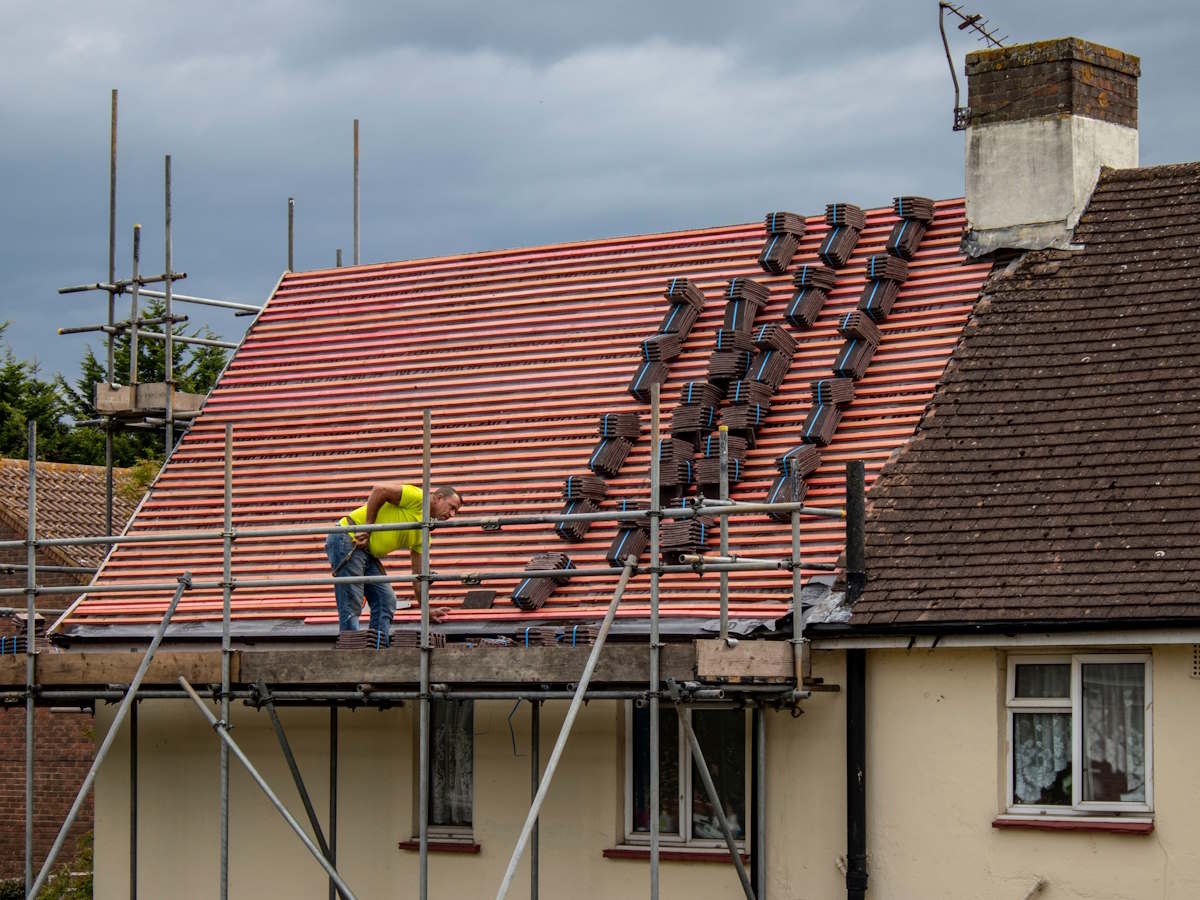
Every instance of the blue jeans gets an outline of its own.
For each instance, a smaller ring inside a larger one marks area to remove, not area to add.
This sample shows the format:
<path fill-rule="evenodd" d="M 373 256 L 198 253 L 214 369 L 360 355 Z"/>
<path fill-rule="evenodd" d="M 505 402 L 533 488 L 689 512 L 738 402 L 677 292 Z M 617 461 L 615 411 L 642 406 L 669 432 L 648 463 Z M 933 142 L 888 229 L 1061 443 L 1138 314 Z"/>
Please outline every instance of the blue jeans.
<path fill-rule="evenodd" d="M 334 584 L 340 631 L 358 631 L 364 596 L 370 608 L 369 627 L 381 633 L 381 645 L 389 646 L 392 619 L 397 603 L 390 583 L 364 583 L 348 584 Z M 379 561 L 365 549 L 356 547 L 347 533 L 330 533 L 327 538 L 325 547 L 335 577 L 353 577 L 384 574 Z"/>

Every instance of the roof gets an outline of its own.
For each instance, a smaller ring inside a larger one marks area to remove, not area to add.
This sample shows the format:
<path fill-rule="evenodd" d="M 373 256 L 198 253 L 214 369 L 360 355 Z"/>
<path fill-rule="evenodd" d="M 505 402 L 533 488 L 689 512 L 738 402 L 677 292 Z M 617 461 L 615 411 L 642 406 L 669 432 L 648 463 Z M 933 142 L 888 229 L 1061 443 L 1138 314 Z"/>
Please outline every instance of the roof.
<path fill-rule="evenodd" d="M 988 284 L 915 438 L 874 485 L 866 530 L 868 585 L 855 607 L 852 623 L 860 625 L 1055 621 L 1094 622 L 1200 617 L 1200 274 L 1200 163 L 1104 172 L 1074 235 L 1082 250 L 1033 252 Z"/>
<path fill-rule="evenodd" d="M 382 479 L 420 483 L 422 409 L 433 411 L 433 483 L 446 482 L 462 490 L 465 515 L 557 512 L 565 476 L 585 472 L 601 413 L 638 410 L 648 425 L 648 408 L 626 392 L 638 365 L 640 339 L 654 332 L 665 312 L 664 288 L 673 276 L 687 276 L 707 293 L 708 304 L 663 387 L 663 408 L 668 414 L 685 379 L 703 379 L 723 305 L 718 293 L 732 276 L 749 276 L 770 287 L 771 295 L 757 322 L 781 322 L 796 264 L 813 261 L 826 228 L 823 217 L 812 217 L 788 275 L 765 276 L 756 261 L 766 235 L 760 223 L 289 274 L 281 281 L 131 524 L 131 531 L 221 529 L 224 426 L 234 425 L 234 527 L 334 523 Z M 825 508 L 843 505 L 845 461 L 865 458 L 870 480 L 892 451 L 909 437 L 944 367 L 989 266 L 965 263 L 957 248 L 964 223 L 962 200 L 941 201 L 890 318 L 883 324 L 884 341 L 810 484 L 808 502 Z M 795 444 L 809 405 L 809 381 L 828 375 L 840 342 L 833 323 L 860 298 L 866 255 L 881 251 L 895 217 L 890 208 L 869 211 L 860 242 L 814 328 L 796 334 L 801 345 L 733 497 L 762 500 L 772 479 L 774 457 Z M 616 525 L 596 525 L 581 544 L 565 544 L 546 526 L 507 527 L 501 532 L 440 530 L 432 544 L 433 567 L 440 572 L 522 567 L 535 551 L 567 551 L 578 566 L 601 565 Z M 118 547 L 98 578 L 107 584 L 173 580 L 185 568 L 198 579 L 220 579 L 222 547 L 216 542 Z M 320 536 L 270 540 L 238 539 L 232 552 L 235 578 L 329 576 Z M 238 623 L 337 623 L 330 586 L 234 590 L 233 615 Z M 455 620 L 583 619 L 602 615 L 616 578 L 576 578 L 556 593 L 538 615 L 521 612 L 506 600 L 518 579 L 494 584 L 500 592 L 494 610 L 455 612 Z M 161 616 L 170 592 L 90 594 L 68 617 L 67 626 L 151 624 Z M 731 576 L 732 615 L 774 618 L 789 611 L 790 573 L 754 572 Z M 664 616 L 710 616 L 716 611 L 717 576 L 663 578 Z M 732 546 L 764 557 L 790 554 L 789 526 L 755 516 L 734 523 Z M 845 542 L 838 522 L 813 519 L 803 522 L 804 559 L 832 563 Z M 609 498 L 646 496 L 649 440 L 645 434 L 610 487 Z M 196 589 L 186 595 L 174 619 L 181 623 L 219 620 L 220 591 Z M 648 585 L 638 579 L 619 612 L 622 617 L 646 616 Z M 456 607 L 467 588 L 437 584 L 433 604 Z"/>
<path fill-rule="evenodd" d="M 37 461 L 36 466 L 36 530 L 38 538 L 63 538 L 103 534 L 105 530 L 105 508 L 106 480 L 105 467 Z M 0 458 L 0 523 L 23 539 L 28 527 L 28 460 Z M 68 565 L 99 566 L 108 548 L 101 545 L 50 548 Z M 136 504 L 114 492 L 113 521 L 119 524 L 126 522 L 132 514 Z M 114 477 L 118 486 L 128 470 L 114 469 Z"/>

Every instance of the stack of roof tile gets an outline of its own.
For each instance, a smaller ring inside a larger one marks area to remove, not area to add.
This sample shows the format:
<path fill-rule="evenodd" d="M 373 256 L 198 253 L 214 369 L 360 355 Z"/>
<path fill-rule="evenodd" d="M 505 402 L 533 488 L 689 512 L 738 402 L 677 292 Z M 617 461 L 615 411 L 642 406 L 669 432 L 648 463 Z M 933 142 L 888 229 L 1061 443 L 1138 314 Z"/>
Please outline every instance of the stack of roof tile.
<path fill-rule="evenodd" d="M 576 624 L 564 627 L 559 639 L 563 646 L 593 645 L 597 639 L 599 631 L 599 626 L 594 624 Z"/>
<path fill-rule="evenodd" d="M 759 350 L 777 350 L 790 356 L 794 355 L 797 346 L 795 338 L 791 334 L 784 326 L 777 324 L 762 324 L 755 329 L 753 335 L 754 346 Z"/>
<path fill-rule="evenodd" d="M 844 407 L 854 400 L 855 393 L 853 380 L 848 378 L 834 378 L 822 379 L 812 382 L 811 387 L 812 400 L 816 404 L 832 404 Z"/>
<path fill-rule="evenodd" d="M 712 517 L 699 516 L 687 519 L 663 522 L 660 527 L 660 549 L 663 557 L 669 563 L 678 563 L 682 554 L 701 553 L 714 533 L 714 521 Z"/>
<path fill-rule="evenodd" d="M 860 207 L 852 204 L 834 202 L 826 206 L 825 219 L 830 229 L 820 246 L 818 254 L 823 261 L 833 268 L 841 268 L 846 265 L 856 246 L 861 232 L 865 225 L 865 215 Z"/>
<path fill-rule="evenodd" d="M 676 358 L 681 351 L 682 343 L 679 334 L 671 332 L 660 332 L 644 339 L 641 344 L 644 361 L 668 362 Z"/>
<path fill-rule="evenodd" d="M 768 212 L 764 218 L 764 224 L 768 234 L 792 234 L 798 238 L 804 235 L 806 228 L 805 216 L 785 211 Z"/>
<path fill-rule="evenodd" d="M 793 257 L 799 244 L 799 236 L 789 233 L 781 232 L 767 235 L 767 239 L 763 249 L 758 258 L 759 265 L 767 272 L 771 274 L 779 275 L 785 272 Z"/>
<path fill-rule="evenodd" d="M 548 573 L 544 575 L 531 574 L 525 577 L 513 591 L 512 598 L 515 605 L 526 611 L 540 609 L 558 586 L 567 582 L 570 578 L 569 570 L 575 566 L 566 553 L 544 553 L 533 556 L 525 568 L 526 573 Z"/>
<path fill-rule="evenodd" d="M 554 626 L 526 626 L 519 631 L 514 642 L 513 646 L 520 647 L 545 646 L 558 646 L 559 630 Z"/>
<path fill-rule="evenodd" d="M 738 330 L 722 328 L 717 331 L 714 340 L 714 351 L 740 351 L 753 352 L 755 348 L 755 342 L 752 332 L 745 330 Z"/>
<path fill-rule="evenodd" d="M 387 635 L 374 629 L 367 629 L 348 631 L 340 631 L 334 646 L 335 649 L 344 650 L 381 649 L 389 647 L 389 640 Z"/>
<path fill-rule="evenodd" d="M 836 283 L 836 274 L 833 269 L 821 265 L 805 264 L 798 269 L 793 278 L 797 291 L 789 304 L 785 317 L 789 324 L 799 328 L 809 328 L 816 319 L 828 298 L 828 293 Z"/>
<path fill-rule="evenodd" d="M 842 410 L 839 406 L 832 404 L 814 404 L 810 409 L 809 413 L 801 427 L 802 440 L 806 442 L 824 446 L 830 442 L 842 415 Z"/>
<path fill-rule="evenodd" d="M 873 319 L 856 309 L 839 319 L 838 329 L 846 341 L 839 350 L 832 369 L 836 375 L 851 378 L 856 380 L 863 376 L 880 341 L 880 333 Z"/>
<path fill-rule="evenodd" d="M 807 495 L 808 484 L 806 480 L 798 474 L 781 474 L 774 479 L 764 498 L 764 502 L 773 503 L 802 503 Z M 791 512 L 776 511 L 767 514 L 775 521 L 789 521 L 791 517 Z"/>
<path fill-rule="evenodd" d="M 701 312 L 705 305 L 705 298 L 703 292 L 686 277 L 672 277 L 667 285 L 664 295 L 672 305 L 688 305 Z"/>
<path fill-rule="evenodd" d="M 743 378 L 748 370 L 752 356 L 749 351 L 737 350 L 716 350 L 711 354 L 708 365 L 708 378 L 711 383 L 720 385 Z"/>
<path fill-rule="evenodd" d="M 725 394 L 723 389 L 718 385 L 705 381 L 690 381 L 683 384 L 680 391 L 680 404 L 684 406 L 694 405 L 699 406 L 717 406 Z"/>
<path fill-rule="evenodd" d="M 737 277 L 729 281 L 727 288 L 722 292 L 726 303 L 722 327 L 729 330 L 748 331 L 753 327 L 755 314 L 769 299 L 769 290 L 759 283 L 747 278 Z"/>
<path fill-rule="evenodd" d="M 391 646 L 399 648 L 418 648 L 420 644 L 420 631 L 406 629 L 398 631 L 392 636 Z M 446 647 L 446 636 L 444 632 L 433 630 L 429 630 L 429 645 L 436 648 Z M 344 632 L 341 634 L 353 634 L 353 632 Z"/>
<path fill-rule="evenodd" d="M 668 333 L 677 334 L 681 342 L 686 340 L 700 315 L 700 309 L 689 304 L 672 305 L 666 313 L 658 329 L 659 333 Z"/>
<path fill-rule="evenodd" d="M 754 447 L 755 443 L 756 430 L 762 425 L 770 410 L 770 403 L 753 403 L 731 406 L 722 410 L 720 416 L 720 424 L 725 425 L 731 433 L 744 439 L 748 446 Z"/>
<path fill-rule="evenodd" d="M 677 439 L 685 440 L 694 445 L 698 445 L 705 435 L 712 432 L 717 426 L 719 412 L 715 406 L 681 405 L 673 409 L 671 421 L 671 436 Z"/>
<path fill-rule="evenodd" d="M 641 523 L 635 526 L 620 526 L 606 554 L 606 559 L 612 566 L 623 566 L 627 557 L 631 555 L 636 559 L 640 559 L 648 544 L 648 533 Z"/>
<path fill-rule="evenodd" d="M 634 397 L 643 402 L 649 402 L 653 383 L 664 384 L 669 374 L 667 368 L 662 362 L 648 361 L 643 361 L 630 383 L 628 390 Z"/>
<path fill-rule="evenodd" d="M 573 500 L 586 499 L 598 504 L 607 496 L 607 485 L 603 479 L 592 475 L 571 475 L 565 480 L 561 496 L 565 500 Z"/>
<path fill-rule="evenodd" d="M 901 285 L 908 275 L 908 264 L 901 258 L 886 253 L 873 255 L 866 260 L 867 281 L 857 307 L 876 321 L 883 321 L 890 312 Z"/>
<path fill-rule="evenodd" d="M 26 612 L 11 613 L 14 634 L 6 636 L 0 636 L 0 655 L 5 654 L 26 653 L 28 645 L 28 616 Z M 35 613 L 34 622 L 34 642 L 35 652 L 44 649 L 49 649 L 51 645 L 50 641 L 45 632 L 46 625 L 44 617 L 40 614 Z"/>
<path fill-rule="evenodd" d="M 660 439 L 658 451 L 659 455 L 659 477 L 660 485 L 669 486 L 685 486 L 693 482 L 693 460 L 696 447 L 690 442 L 672 437 Z"/>
<path fill-rule="evenodd" d="M 934 205 L 932 200 L 923 197 L 909 196 L 898 196 L 893 199 L 893 208 L 900 219 L 895 223 L 886 243 L 886 249 L 888 253 L 907 260 L 912 259 L 934 214 Z"/>
<path fill-rule="evenodd" d="M 555 533 L 564 540 L 576 542 L 583 540 L 592 523 L 588 520 L 564 520 L 557 523 L 555 527 Z M 573 499 L 565 503 L 561 511 L 565 515 L 594 513 L 598 511 L 597 503 L 589 499 Z"/>
<path fill-rule="evenodd" d="M 699 448 L 700 458 L 696 464 L 696 480 L 706 495 L 719 496 L 720 474 L 720 433 L 715 433 L 707 436 Z M 727 479 L 731 486 L 743 477 L 748 444 L 746 438 L 738 435 L 727 435 Z"/>
<path fill-rule="evenodd" d="M 762 404 L 769 405 L 774 389 L 770 384 L 751 379 L 745 379 L 730 383 L 728 388 L 726 398 L 731 405 Z"/>
<path fill-rule="evenodd" d="M 648 501 L 623 498 L 616 502 L 616 512 L 643 512 L 649 508 Z M 618 519 L 618 527 L 635 527 L 648 528 L 648 520 L 640 515 L 626 519 Z"/>
<path fill-rule="evenodd" d="M 761 351 L 753 357 L 747 373 L 751 379 L 768 387 L 772 393 L 779 388 L 787 374 L 792 361 L 792 353 L 774 349 Z"/>
<path fill-rule="evenodd" d="M 600 439 L 589 458 L 588 467 L 599 476 L 612 477 L 617 475 L 634 443 L 640 435 L 641 429 L 640 418 L 637 413 L 609 413 L 601 416 L 599 427 Z"/>

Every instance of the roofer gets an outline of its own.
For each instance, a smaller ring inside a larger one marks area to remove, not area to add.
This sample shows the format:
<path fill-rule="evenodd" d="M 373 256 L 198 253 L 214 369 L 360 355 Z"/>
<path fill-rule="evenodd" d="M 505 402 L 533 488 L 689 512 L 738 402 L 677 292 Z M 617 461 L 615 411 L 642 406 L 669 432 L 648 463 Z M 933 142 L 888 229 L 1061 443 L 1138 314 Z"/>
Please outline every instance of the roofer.
<path fill-rule="evenodd" d="M 419 529 L 374 531 L 365 533 L 343 532 L 329 534 L 325 545 L 334 577 L 385 575 L 380 559 L 401 548 L 409 549 L 411 570 L 414 575 L 420 574 L 423 530 Z M 390 644 L 390 628 L 397 601 L 390 582 L 334 584 L 340 631 L 358 631 L 364 596 L 370 608 L 370 628 L 380 633 L 382 646 Z M 408 484 L 379 484 L 372 489 L 365 504 L 339 520 L 340 525 L 421 522 L 423 490 Z M 434 489 L 429 499 L 431 519 L 442 520 L 450 519 L 462 505 L 462 497 L 456 489 L 444 486 Z M 413 597 L 420 603 L 420 582 L 413 581 Z M 398 608 L 407 609 L 413 604 L 406 599 Z"/>

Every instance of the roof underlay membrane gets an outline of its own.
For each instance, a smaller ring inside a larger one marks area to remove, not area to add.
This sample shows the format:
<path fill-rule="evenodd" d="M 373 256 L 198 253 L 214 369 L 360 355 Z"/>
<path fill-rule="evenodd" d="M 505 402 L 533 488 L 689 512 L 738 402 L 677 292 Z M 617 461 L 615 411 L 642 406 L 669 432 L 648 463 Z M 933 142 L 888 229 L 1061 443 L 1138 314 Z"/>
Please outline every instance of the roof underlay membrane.
<path fill-rule="evenodd" d="M 759 223 L 285 275 L 129 527 L 132 532 L 221 530 L 225 424 L 233 423 L 233 518 L 235 528 L 334 523 L 381 481 L 421 482 L 421 411 L 432 410 L 434 483 L 458 487 L 468 516 L 558 512 L 565 476 L 585 473 L 601 413 L 637 410 L 646 430 L 609 488 L 609 500 L 648 496 L 649 408 L 626 391 L 640 360 L 640 339 L 654 333 L 668 305 L 662 294 L 670 277 L 686 276 L 704 291 L 708 302 L 662 389 L 664 437 L 682 381 L 703 379 L 723 310 L 721 289 L 734 275 L 753 278 L 771 289 L 755 323 L 782 322 L 797 265 L 814 262 L 827 226 L 821 216 L 812 217 L 787 275 L 767 276 L 756 263 L 766 235 Z M 844 465 L 849 459 L 865 460 L 868 487 L 890 454 L 912 435 L 990 267 L 966 262 L 957 249 L 964 221 L 962 200 L 940 201 L 891 314 L 881 325 L 882 341 L 816 472 L 809 476 L 808 504 L 839 509 L 844 501 Z M 793 331 L 799 348 L 732 497 L 762 501 L 775 473 L 774 457 L 798 443 L 813 380 L 828 376 L 841 341 L 833 324 L 860 300 L 866 256 L 881 251 L 896 217 L 890 207 L 870 211 L 858 244 L 813 328 Z M 601 566 L 617 525 L 596 523 L 581 543 L 565 543 L 550 525 L 508 526 L 502 532 L 446 529 L 435 533 L 431 563 L 438 572 L 522 567 L 538 551 L 567 551 L 577 566 Z M 507 600 L 517 579 L 489 584 L 500 592 L 491 611 L 458 609 L 468 588 L 455 582 L 434 585 L 432 604 L 450 608 L 450 622 L 586 621 L 602 616 L 616 577 L 575 577 L 534 614 L 520 611 Z M 119 545 L 97 576 L 102 584 L 171 581 L 185 569 L 198 580 L 220 580 L 223 547 L 218 542 Z M 337 623 L 331 587 L 236 588 L 232 602 L 234 625 L 302 624 L 324 632 Z M 236 540 L 233 551 L 234 579 L 328 576 L 322 536 Z M 172 592 L 131 588 L 126 592 L 88 594 L 59 627 L 151 624 L 160 619 Z M 789 571 L 731 573 L 730 610 L 734 618 L 773 619 L 789 611 Z M 718 575 L 662 577 L 662 616 L 692 619 L 717 615 Z M 761 558 L 790 555 L 790 525 L 746 515 L 731 521 L 731 549 Z M 839 521 L 806 517 L 801 523 L 803 560 L 832 564 L 845 542 Z M 220 590 L 187 591 L 173 620 L 180 624 L 220 620 Z M 645 577 L 633 581 L 617 614 L 624 619 L 647 616 L 649 585 Z M 397 613 L 398 624 L 419 614 L 411 609 Z M 393 574 L 407 571 L 407 558 L 391 565 Z"/>

